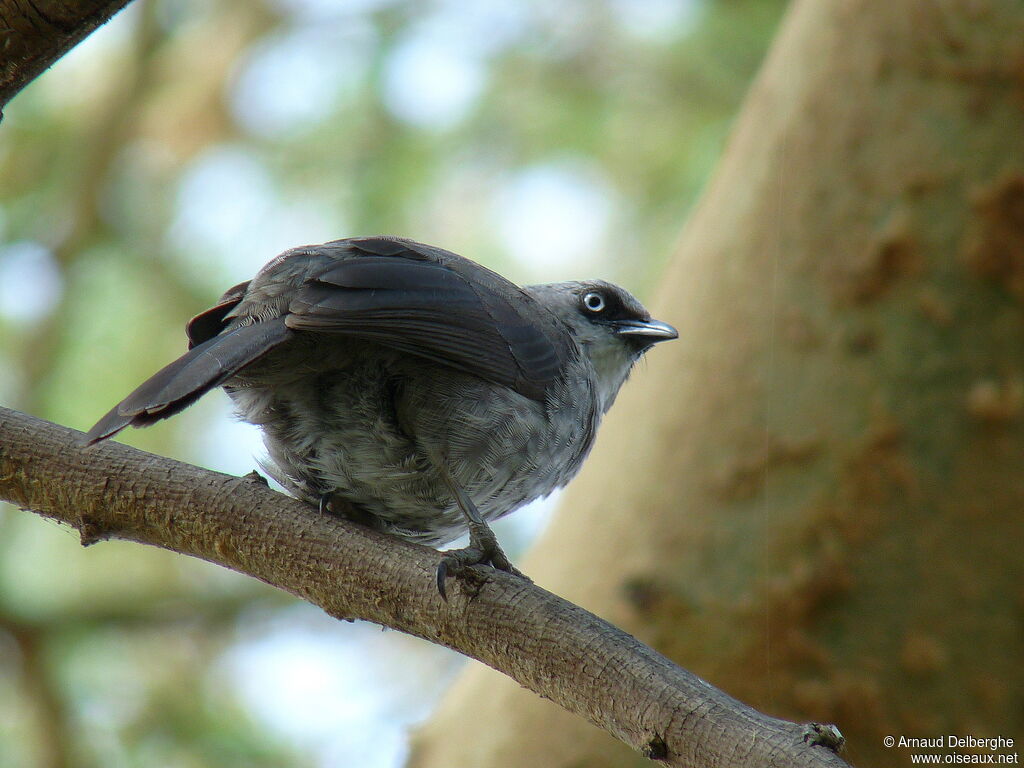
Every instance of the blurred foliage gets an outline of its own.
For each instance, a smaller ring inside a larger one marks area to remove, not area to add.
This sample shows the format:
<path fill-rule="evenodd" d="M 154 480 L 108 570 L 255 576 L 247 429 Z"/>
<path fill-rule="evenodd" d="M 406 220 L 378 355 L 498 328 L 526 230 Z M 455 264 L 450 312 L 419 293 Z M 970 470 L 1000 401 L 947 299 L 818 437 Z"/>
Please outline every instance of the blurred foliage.
<path fill-rule="evenodd" d="M 359 234 L 399 233 L 456 250 L 523 280 L 600 276 L 615 278 L 643 294 L 652 284 L 720 150 L 728 127 L 782 12 L 782 0 L 571 0 L 567 2 L 262 0 L 139 0 L 34 83 L 8 107 L 0 132 L 0 403 L 84 430 L 137 382 L 182 352 L 182 322 L 287 246 Z M 0 766 L 195 766 L 345 764 L 345 745 L 305 742 L 284 728 L 270 729 L 223 664 L 233 649 L 296 623 L 323 634 L 334 623 L 309 608 L 296 620 L 292 600 L 249 580 L 164 552 L 110 542 L 83 551 L 73 533 L 30 515 L 0 508 Z M 233 438 L 207 438 L 203 424 L 226 420 L 223 402 L 210 398 L 176 420 L 125 436 L 126 442 L 167 455 L 237 472 Z M 399 661 L 378 664 L 397 701 L 438 690 L 451 659 L 427 654 L 409 669 Z M 361 765 L 395 765 L 401 745 L 362 760 Z M 407 653 L 415 641 L 390 639 L 387 648 Z M 382 642 L 371 636 L 359 652 L 371 654 Z M 424 713 L 406 706 L 404 723 Z"/>

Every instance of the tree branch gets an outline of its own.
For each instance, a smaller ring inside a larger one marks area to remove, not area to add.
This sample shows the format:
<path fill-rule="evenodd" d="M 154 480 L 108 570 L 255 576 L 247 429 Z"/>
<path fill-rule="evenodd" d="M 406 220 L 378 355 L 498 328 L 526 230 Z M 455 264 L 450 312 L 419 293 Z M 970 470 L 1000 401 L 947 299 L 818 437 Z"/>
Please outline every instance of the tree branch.
<path fill-rule="evenodd" d="M 0 62 L 0 110 L 29 83 L 69 50 L 126 5 L 130 0 L 79 0 L 75 2 L 62 2 L 58 0 L 0 0 L 0 48 L 3 52 Z"/>
<path fill-rule="evenodd" d="M 490 569 L 480 569 L 480 583 L 472 589 L 452 583 L 449 604 L 439 598 L 432 578 L 439 558 L 435 551 L 322 514 L 255 481 L 219 474 L 109 442 L 87 450 L 80 448 L 81 433 L 0 407 L 0 499 L 78 528 L 84 545 L 108 538 L 131 540 L 198 557 L 252 576 L 313 603 L 337 618 L 368 620 L 441 644 L 486 663 L 666 765 L 705 768 L 756 766 L 843 766 L 847 764 L 821 743 L 820 729 L 768 717 L 729 697 L 596 616 L 525 581 Z"/>

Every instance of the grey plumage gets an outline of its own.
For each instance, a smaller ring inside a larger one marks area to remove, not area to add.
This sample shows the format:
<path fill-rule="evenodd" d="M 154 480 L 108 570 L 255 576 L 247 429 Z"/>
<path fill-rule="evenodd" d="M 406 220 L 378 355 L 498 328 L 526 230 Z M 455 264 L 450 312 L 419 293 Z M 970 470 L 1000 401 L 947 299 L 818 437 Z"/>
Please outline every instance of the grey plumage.
<path fill-rule="evenodd" d="M 558 283 L 521 288 L 473 262 L 446 251 L 399 238 L 376 237 L 343 240 L 290 250 L 271 261 L 249 282 L 230 289 L 217 305 L 189 322 L 190 351 L 136 389 L 88 432 L 89 442 L 105 439 L 129 425 L 143 426 L 177 413 L 215 386 L 224 386 L 242 419 L 262 427 L 269 457 L 263 468 L 297 497 L 343 510 L 380 529 L 424 544 L 443 544 L 464 532 L 473 506 L 484 520 L 494 519 L 565 484 L 577 472 L 593 442 L 598 425 L 636 360 L 655 342 L 675 337 L 674 328 L 658 322 L 625 290 L 601 281 Z"/>

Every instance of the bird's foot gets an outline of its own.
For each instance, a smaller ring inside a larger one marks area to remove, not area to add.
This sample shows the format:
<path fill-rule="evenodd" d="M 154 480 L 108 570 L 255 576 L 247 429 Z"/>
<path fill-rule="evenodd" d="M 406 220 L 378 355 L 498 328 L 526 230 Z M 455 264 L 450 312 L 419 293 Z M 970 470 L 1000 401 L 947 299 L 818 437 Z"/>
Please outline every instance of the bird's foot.
<path fill-rule="evenodd" d="M 448 576 L 452 576 L 463 582 L 472 585 L 474 594 L 487 579 L 486 574 L 477 569 L 472 569 L 473 565 L 489 565 L 498 570 L 529 580 L 527 576 L 513 566 L 501 548 L 494 533 L 486 523 L 470 521 L 470 544 L 465 548 L 447 551 L 438 565 L 436 579 L 439 594 L 447 603 L 446 581 Z"/>

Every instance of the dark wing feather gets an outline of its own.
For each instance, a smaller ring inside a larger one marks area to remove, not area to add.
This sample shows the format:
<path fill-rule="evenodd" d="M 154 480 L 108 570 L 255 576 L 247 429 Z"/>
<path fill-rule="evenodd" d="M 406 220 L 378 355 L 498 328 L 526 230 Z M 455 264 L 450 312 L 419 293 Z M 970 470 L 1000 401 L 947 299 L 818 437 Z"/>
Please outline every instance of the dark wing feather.
<path fill-rule="evenodd" d="M 551 317 L 534 299 L 510 282 L 475 263 L 446 252 L 412 251 L 396 241 L 384 240 L 362 249 L 366 255 L 336 262 L 301 288 L 290 305 L 287 326 L 297 330 L 337 333 L 365 339 L 461 370 L 512 388 L 530 398 L 543 401 L 546 388 L 557 376 L 566 351 Z"/>
<path fill-rule="evenodd" d="M 213 337 L 195 346 L 184 355 L 149 378 L 108 413 L 87 433 L 87 441 L 91 444 L 112 436 L 128 426 L 144 426 L 180 412 L 208 391 L 220 385 L 242 368 L 291 336 L 292 332 L 287 327 L 281 317 L 273 320 L 251 324 Z"/>
<path fill-rule="evenodd" d="M 227 326 L 227 314 L 235 308 L 242 299 L 251 281 L 247 281 L 231 287 L 219 300 L 215 306 L 193 317 L 186 326 L 186 330 L 189 341 L 189 349 L 216 336 Z"/>

